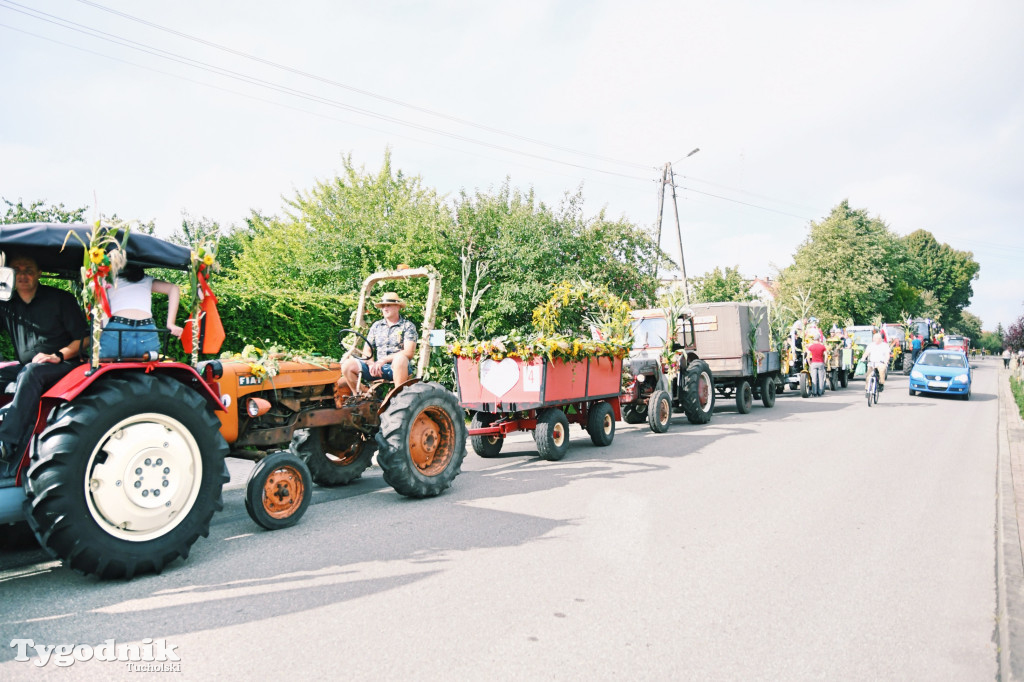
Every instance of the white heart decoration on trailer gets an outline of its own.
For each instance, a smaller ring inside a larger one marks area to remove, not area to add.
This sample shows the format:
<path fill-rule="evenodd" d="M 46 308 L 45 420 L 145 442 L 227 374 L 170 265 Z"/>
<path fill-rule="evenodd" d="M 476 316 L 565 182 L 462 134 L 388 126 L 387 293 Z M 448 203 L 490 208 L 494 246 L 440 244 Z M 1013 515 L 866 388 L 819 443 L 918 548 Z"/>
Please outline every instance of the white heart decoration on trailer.
<path fill-rule="evenodd" d="M 516 386 L 519 380 L 520 373 L 517 361 L 506 358 L 499 362 L 489 359 L 484 360 L 480 366 L 480 382 L 482 387 L 498 397 L 502 396 Z"/>

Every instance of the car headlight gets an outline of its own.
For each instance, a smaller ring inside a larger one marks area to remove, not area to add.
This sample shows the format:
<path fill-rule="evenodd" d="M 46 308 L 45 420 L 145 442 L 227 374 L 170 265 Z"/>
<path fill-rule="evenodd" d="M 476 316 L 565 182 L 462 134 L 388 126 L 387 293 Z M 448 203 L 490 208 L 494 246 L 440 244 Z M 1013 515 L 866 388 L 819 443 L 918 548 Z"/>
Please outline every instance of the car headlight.
<path fill-rule="evenodd" d="M 924 376 L 921 372 L 917 370 L 913 370 L 911 373 L 911 377 L 920 380 L 924 380 Z"/>
<path fill-rule="evenodd" d="M 965 373 L 957 376 L 953 378 L 953 382 L 965 383 L 969 380 L 969 375 Z"/>

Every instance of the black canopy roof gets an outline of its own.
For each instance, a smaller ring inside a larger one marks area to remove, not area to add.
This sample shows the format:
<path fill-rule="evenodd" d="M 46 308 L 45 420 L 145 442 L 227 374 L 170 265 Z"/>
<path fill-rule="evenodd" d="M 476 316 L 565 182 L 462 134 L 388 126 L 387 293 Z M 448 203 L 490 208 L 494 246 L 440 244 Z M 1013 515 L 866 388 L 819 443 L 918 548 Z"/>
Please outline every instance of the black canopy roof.
<path fill-rule="evenodd" d="M 20 224 L 0 225 L 0 249 L 7 255 L 8 263 L 13 255 L 20 254 L 33 256 L 43 271 L 77 278 L 83 262 L 83 242 L 88 243 L 92 226 L 83 224 L 24 223 Z M 127 263 L 145 267 L 159 267 L 184 270 L 189 268 L 191 252 L 188 247 L 178 245 L 141 233 L 129 233 L 127 251 Z M 73 230 L 82 240 L 67 236 Z M 123 239 L 123 233 L 118 230 L 118 240 Z"/>

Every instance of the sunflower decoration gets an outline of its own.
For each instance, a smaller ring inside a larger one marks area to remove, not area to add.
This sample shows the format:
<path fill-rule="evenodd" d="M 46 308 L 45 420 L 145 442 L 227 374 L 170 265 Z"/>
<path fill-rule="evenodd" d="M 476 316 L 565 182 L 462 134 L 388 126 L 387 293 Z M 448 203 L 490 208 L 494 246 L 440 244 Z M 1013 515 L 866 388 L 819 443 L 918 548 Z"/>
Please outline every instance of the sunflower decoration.
<path fill-rule="evenodd" d="M 83 305 L 90 316 L 92 324 L 91 339 L 91 358 L 93 368 L 99 365 L 100 339 L 105 321 L 112 315 L 107 294 L 107 290 L 126 263 L 126 252 L 131 224 L 122 222 L 104 224 L 98 219 L 93 224 L 86 241 L 82 236 L 73 230 L 69 231 L 64 240 L 65 247 L 69 238 L 73 237 L 83 246 L 83 264 L 81 268 L 81 280 L 82 286 L 80 297 Z"/>
<path fill-rule="evenodd" d="M 483 341 L 468 339 L 459 340 L 447 347 L 452 356 L 479 360 L 488 359 L 499 361 L 507 357 L 527 361 L 535 357 L 573 361 L 594 357 L 624 357 L 630 349 L 631 321 L 629 304 L 602 287 L 581 280 L 577 283 L 562 281 L 552 286 L 550 298 L 535 308 L 532 316 L 534 331 L 527 334 L 516 331 L 509 334 Z"/>

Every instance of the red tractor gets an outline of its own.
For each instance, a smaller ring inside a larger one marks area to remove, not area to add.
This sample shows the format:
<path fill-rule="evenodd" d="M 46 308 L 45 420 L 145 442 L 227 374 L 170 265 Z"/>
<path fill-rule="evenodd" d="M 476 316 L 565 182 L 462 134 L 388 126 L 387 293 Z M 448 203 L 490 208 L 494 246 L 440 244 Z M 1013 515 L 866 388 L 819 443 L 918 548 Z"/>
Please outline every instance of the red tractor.
<path fill-rule="evenodd" d="M 296 523 L 309 504 L 312 484 L 341 485 L 359 477 L 375 451 L 386 480 L 400 493 L 412 497 L 436 496 L 451 485 L 465 455 L 466 431 L 463 412 L 452 394 L 439 385 L 413 378 L 395 388 L 377 381 L 354 395 L 334 396 L 340 363 L 281 362 L 274 377 L 257 371 L 244 360 L 211 360 L 194 367 L 162 357 L 105 359 L 79 365 L 42 396 L 36 422 L 14 480 L 0 481 L 0 525 L 26 520 L 44 548 L 75 571 L 105 578 L 128 578 L 140 573 L 159 572 L 177 557 L 185 558 L 200 536 L 208 536 L 212 515 L 222 508 L 222 487 L 230 478 L 223 458 L 229 455 L 258 461 L 247 485 L 246 506 L 252 518 L 267 529 L 282 528 Z M 90 226 L 27 224 L 0 226 L 0 250 L 32 255 L 46 276 L 78 281 L 84 250 L 76 239 L 67 239 L 70 229 L 88 242 Z M 128 264 L 184 270 L 190 268 L 191 250 L 145 235 L 129 237 L 126 250 Z M 364 283 L 357 324 L 361 324 L 366 297 L 373 284 L 386 278 L 431 277 L 421 343 L 421 372 L 429 356 L 428 338 L 437 299 L 437 276 L 430 268 L 376 274 Z M 0 268 L 0 297 L 12 290 L 2 285 L 11 270 Z M 0 406 L 11 401 L 10 393 L 0 395 Z"/>

